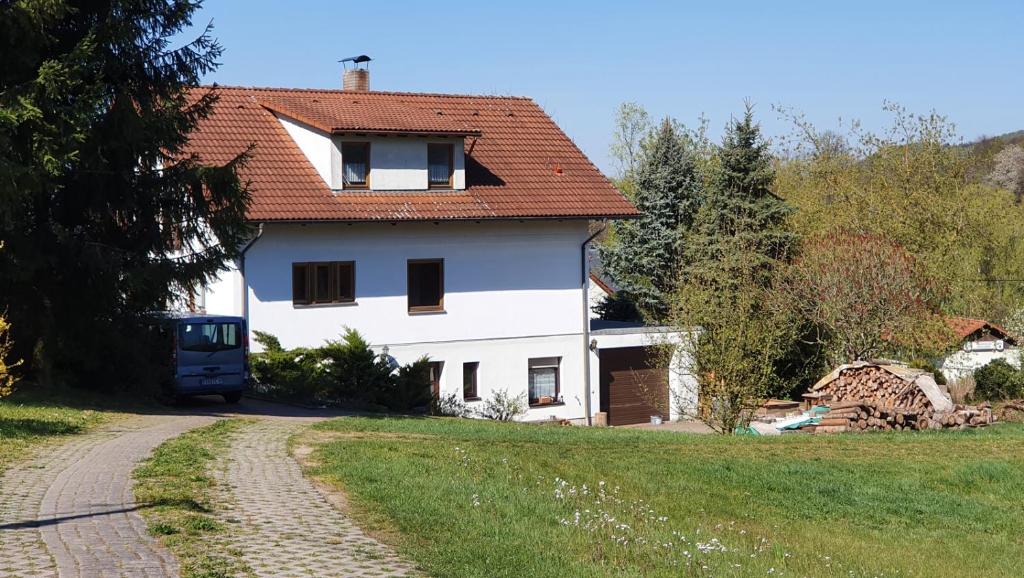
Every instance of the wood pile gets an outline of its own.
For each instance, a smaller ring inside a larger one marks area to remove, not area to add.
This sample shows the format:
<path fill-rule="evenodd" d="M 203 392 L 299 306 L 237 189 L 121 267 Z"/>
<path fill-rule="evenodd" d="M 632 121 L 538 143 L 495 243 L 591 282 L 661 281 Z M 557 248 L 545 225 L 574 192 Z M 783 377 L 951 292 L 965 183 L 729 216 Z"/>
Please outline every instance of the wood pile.
<path fill-rule="evenodd" d="M 818 383 L 807 397 L 812 402 L 828 406 L 829 410 L 816 425 L 805 427 L 817 433 L 836 433 L 874 430 L 894 431 L 976 427 L 988 425 L 995 420 L 990 406 L 972 407 L 952 404 L 947 394 L 938 387 L 930 374 L 906 368 L 860 363 L 840 368 Z"/>

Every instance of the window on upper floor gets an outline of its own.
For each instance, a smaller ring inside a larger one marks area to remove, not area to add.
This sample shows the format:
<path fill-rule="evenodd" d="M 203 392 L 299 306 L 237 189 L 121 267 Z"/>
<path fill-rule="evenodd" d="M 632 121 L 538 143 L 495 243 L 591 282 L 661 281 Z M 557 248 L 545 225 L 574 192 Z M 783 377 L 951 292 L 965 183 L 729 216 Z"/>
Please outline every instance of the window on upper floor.
<path fill-rule="evenodd" d="M 407 261 L 408 299 L 408 309 L 409 313 L 428 312 L 444 311 L 444 259 L 417 259 Z"/>
<path fill-rule="evenodd" d="M 292 263 L 292 288 L 294 305 L 326 304 L 333 303 L 349 303 L 355 301 L 355 265 L 351 260 L 342 262 L 320 262 Z"/>
<path fill-rule="evenodd" d="M 428 163 L 429 185 L 432 188 L 451 188 L 453 185 L 453 145 L 449 143 L 432 143 L 428 145 Z"/>
<path fill-rule="evenodd" d="M 369 176 L 370 142 L 342 142 L 342 159 L 343 187 L 357 189 L 369 187 Z"/>

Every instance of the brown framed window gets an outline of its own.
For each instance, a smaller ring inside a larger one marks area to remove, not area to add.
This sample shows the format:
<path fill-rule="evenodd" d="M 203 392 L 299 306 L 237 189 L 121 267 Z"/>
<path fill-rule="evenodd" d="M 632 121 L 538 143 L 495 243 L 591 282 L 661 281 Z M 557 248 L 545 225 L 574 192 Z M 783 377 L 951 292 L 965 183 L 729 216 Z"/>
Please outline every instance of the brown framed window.
<path fill-rule="evenodd" d="M 453 175 L 453 145 L 450 143 L 432 143 L 428 145 L 428 164 L 429 186 L 432 188 L 451 188 Z"/>
<path fill-rule="evenodd" d="M 463 364 L 463 394 L 465 400 L 475 399 L 479 399 L 478 390 L 478 378 L 479 362 L 467 362 Z"/>
<path fill-rule="evenodd" d="M 370 142 L 342 142 L 342 162 L 343 184 L 344 188 L 368 188 L 369 184 L 370 162 Z"/>
<path fill-rule="evenodd" d="M 560 357 L 548 357 L 546 358 L 534 358 L 528 360 L 528 396 L 530 405 L 545 405 L 558 402 L 560 398 Z"/>
<path fill-rule="evenodd" d="M 431 393 L 435 399 L 440 399 L 441 379 L 444 365 L 444 361 L 431 361 L 428 366 L 429 370 L 429 379 L 431 387 Z"/>
<path fill-rule="evenodd" d="M 343 262 L 320 262 L 292 263 L 292 279 L 293 305 L 299 305 L 339 303 L 353 302 L 355 298 L 355 264 L 351 261 Z"/>
<path fill-rule="evenodd" d="M 444 307 L 444 264 L 443 259 L 419 259 L 408 261 L 407 266 L 408 294 L 408 312 L 413 313 L 420 312 L 443 311 Z"/>

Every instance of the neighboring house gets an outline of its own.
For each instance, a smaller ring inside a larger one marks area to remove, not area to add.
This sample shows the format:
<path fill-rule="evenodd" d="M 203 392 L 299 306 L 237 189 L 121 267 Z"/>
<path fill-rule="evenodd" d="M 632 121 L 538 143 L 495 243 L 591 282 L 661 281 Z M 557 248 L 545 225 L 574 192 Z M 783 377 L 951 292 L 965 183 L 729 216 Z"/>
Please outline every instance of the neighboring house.
<path fill-rule="evenodd" d="M 590 278 L 590 285 L 588 291 L 588 305 L 591 319 L 596 319 L 600 316 L 595 312 L 595 308 L 603 303 L 605 299 L 615 294 L 615 292 L 610 281 L 601 277 L 592 271 L 589 276 Z"/>
<path fill-rule="evenodd" d="M 1016 367 L 1020 367 L 1021 353 L 1017 339 L 1000 326 L 981 319 L 951 317 L 946 321 L 958 338 L 961 348 L 938 361 L 937 367 L 949 382 L 973 374 L 975 370 L 997 359 L 1003 359 Z"/>
<path fill-rule="evenodd" d="M 190 150 L 209 162 L 225 162 L 251 143 L 256 146 L 241 176 L 250 183 L 253 199 L 248 218 L 260 229 L 233 267 L 194 299 L 211 313 L 244 315 L 250 329 L 275 334 L 285 347 L 315 346 L 351 327 L 362 333 L 373 346 L 405 364 L 425 355 L 432 359 L 434 393 L 463 396 L 471 406 L 500 389 L 525 395 L 531 403 L 526 420 L 557 418 L 588 422 L 602 406 L 600 390 L 630 387 L 614 377 L 647 363 L 649 336 L 640 327 L 604 337 L 590 335 L 586 252 L 590 221 L 634 217 L 636 211 L 536 103 L 527 98 L 382 92 L 369 91 L 366 84 L 350 91 L 347 71 L 345 90 L 321 90 L 218 87 L 219 102 L 191 139 Z M 612 348 L 628 352 L 602 367 L 602 354 Z"/>

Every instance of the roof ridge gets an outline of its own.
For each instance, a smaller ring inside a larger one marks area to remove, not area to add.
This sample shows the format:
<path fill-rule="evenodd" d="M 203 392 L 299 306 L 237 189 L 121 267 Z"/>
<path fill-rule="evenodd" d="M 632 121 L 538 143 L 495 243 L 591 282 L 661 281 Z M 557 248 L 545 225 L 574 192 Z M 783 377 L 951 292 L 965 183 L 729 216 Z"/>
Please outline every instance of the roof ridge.
<path fill-rule="evenodd" d="M 398 91 L 346 91 L 342 89 L 308 88 L 272 87 L 228 85 L 215 83 L 200 85 L 196 88 L 266 91 L 279 92 L 294 92 L 340 94 L 353 95 L 357 94 L 364 95 L 375 95 L 454 98 L 472 99 L 487 98 L 535 102 L 532 97 L 515 95 L 481 94 L 467 94 L 445 93 Z"/>

